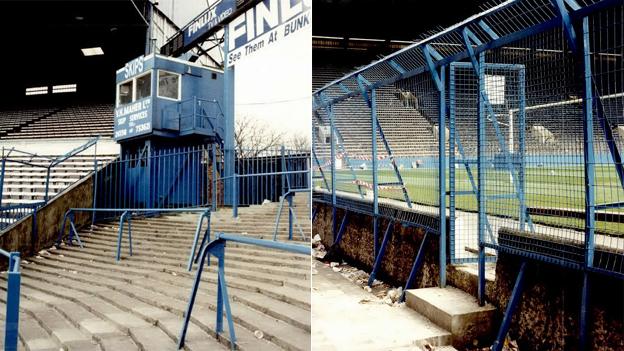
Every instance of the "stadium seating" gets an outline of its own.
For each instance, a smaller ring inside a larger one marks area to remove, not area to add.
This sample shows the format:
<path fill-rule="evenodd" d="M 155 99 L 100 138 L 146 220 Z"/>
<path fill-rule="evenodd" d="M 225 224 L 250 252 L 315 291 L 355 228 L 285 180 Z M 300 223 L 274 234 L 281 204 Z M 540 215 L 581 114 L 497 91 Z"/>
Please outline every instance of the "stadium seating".
<path fill-rule="evenodd" d="M 385 87 L 377 90 L 378 118 L 395 156 L 413 157 L 434 155 L 437 143 L 437 112 L 430 106 L 429 96 L 419 96 L 417 92 L 411 92 L 398 87 Z M 573 99 L 566 96 L 551 96 L 549 101 L 542 101 L 543 96 L 528 91 L 525 125 L 525 146 L 527 155 L 539 155 L 582 154 L 583 127 L 581 103 L 557 103 Z M 370 110 L 361 97 L 354 97 L 333 106 L 335 124 L 342 137 L 342 144 L 350 156 L 367 156 L 371 154 L 371 127 Z M 456 107 L 457 115 L 456 128 L 466 155 L 473 156 L 477 154 L 476 104 L 462 105 L 460 101 Z M 624 124 L 623 108 L 624 98 L 617 96 L 603 99 L 604 113 L 612 128 L 617 142 L 621 145 L 624 141 L 620 135 L 624 134 L 618 127 Z M 313 89 L 316 90 L 354 70 L 350 65 L 328 64 L 313 66 Z M 487 142 L 486 153 L 490 155 L 501 154 L 501 149 L 493 125 L 488 122 L 486 133 Z M 597 120 L 594 126 L 596 152 L 608 152 L 603 132 Z M 499 116 L 499 129 L 507 144 L 509 137 L 507 110 Z M 329 158 L 329 144 L 316 139 L 316 155 L 323 158 Z M 329 124 L 328 115 L 317 115 L 313 124 Z M 514 144 L 517 152 L 519 137 L 518 120 L 514 124 Z M 383 144 L 377 144 L 381 154 L 383 155 Z M 536 108 L 530 106 L 544 106 Z"/>
<path fill-rule="evenodd" d="M 12 161 L 25 160 L 23 157 L 8 157 L 5 170 L 2 197 L 2 205 L 23 204 L 43 201 L 45 196 L 45 191 L 47 172 L 47 166 L 51 161 L 42 157 L 32 159 L 28 158 L 29 162 L 35 165 L 41 165 L 41 167 L 17 163 Z M 93 170 L 94 165 L 93 156 L 85 156 L 79 155 L 71 158 L 51 169 L 50 173 L 49 194 L 50 198 L 82 178 Z M 98 159 L 100 162 L 113 159 L 115 155 L 108 155 L 104 156 L 100 155 Z"/>
<path fill-rule="evenodd" d="M 2 138 L 8 133 L 17 130 L 22 127 L 34 122 L 50 114 L 57 110 L 54 108 L 41 108 L 37 109 L 21 109 L 0 111 L 0 138 Z"/>
<path fill-rule="evenodd" d="M 0 134 L 0 139 L 30 139 L 53 138 L 70 138 L 87 137 L 99 135 L 105 137 L 111 137 L 113 133 L 113 104 L 85 104 L 83 105 L 68 106 L 52 110 L 48 109 L 40 110 L 33 110 L 33 114 L 38 116 L 25 121 L 14 128 L 6 130 L 4 136 Z"/>

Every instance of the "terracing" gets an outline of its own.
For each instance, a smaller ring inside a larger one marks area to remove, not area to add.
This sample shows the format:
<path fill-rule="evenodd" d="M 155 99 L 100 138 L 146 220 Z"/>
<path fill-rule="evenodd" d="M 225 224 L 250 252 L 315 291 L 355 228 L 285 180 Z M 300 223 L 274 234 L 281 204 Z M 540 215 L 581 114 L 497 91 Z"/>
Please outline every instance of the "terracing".
<path fill-rule="evenodd" d="M 187 272 L 186 267 L 198 214 L 180 214 L 132 219 L 133 255 L 129 256 L 125 240 L 122 249 L 122 261 L 115 263 L 118 222 L 104 222 L 79 232 L 85 247 L 62 245 L 57 249 L 44 250 L 35 257 L 25 258 L 29 263 L 22 265 L 22 278 L 19 339 L 22 350 L 175 350 L 195 272 Z M 227 243 L 225 269 L 230 294 L 238 348 L 244 350 L 306 350 L 310 348 L 310 262 L 308 257 L 246 245 Z M 205 269 L 186 340 L 185 350 L 229 349 L 227 325 L 225 331 L 217 337 L 215 332 L 216 280 L 216 263 Z M 212 232 L 229 232 L 262 239 L 272 239 L 278 203 L 239 208 L 239 218 L 233 219 L 231 210 L 223 208 L 212 214 Z M 293 242 L 308 243 L 310 230 L 308 199 L 302 193 L 293 200 L 299 224 L 306 235 L 305 241 L 295 229 Z M 288 240 L 288 213 L 283 211 L 277 240 Z"/>

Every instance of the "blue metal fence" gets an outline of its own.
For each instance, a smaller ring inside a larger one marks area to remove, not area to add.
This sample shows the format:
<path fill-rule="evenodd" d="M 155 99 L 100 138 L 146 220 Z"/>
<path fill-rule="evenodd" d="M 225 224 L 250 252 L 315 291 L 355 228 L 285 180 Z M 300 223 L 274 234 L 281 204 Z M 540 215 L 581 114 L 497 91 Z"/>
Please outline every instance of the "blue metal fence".
<path fill-rule="evenodd" d="M 151 208 L 164 209 L 204 207 L 217 202 L 219 192 L 216 188 L 216 182 L 219 176 L 220 162 L 218 156 L 220 151 L 215 144 L 204 145 L 156 150 L 145 150 L 139 153 L 123 155 L 118 159 L 108 163 L 98 172 L 96 182 L 94 208 Z M 98 213 L 98 218 L 119 216 L 119 213 Z"/>
<path fill-rule="evenodd" d="M 614 0 L 509 0 L 493 6 L 487 10 L 330 83 L 314 93 L 314 186 L 332 198 L 334 235 L 340 237 L 335 208 L 348 202 L 339 198 L 369 197 L 373 205 L 372 217 L 377 219 L 380 202 L 400 203 L 418 213 L 437 215 L 438 225 L 432 232 L 439 235 L 441 276 L 440 285 L 445 286 L 445 262 L 479 262 L 479 302 L 485 302 L 485 262 L 501 251 L 584 271 L 586 284 L 589 271 L 624 278 L 624 170 L 621 153 L 624 143 L 624 49 L 622 32 L 623 2 Z M 500 334 L 504 336 L 522 285 L 524 265 Z M 581 319 L 586 320 L 588 285 L 584 284 Z M 375 257 L 380 260 L 378 229 L 374 220 Z M 581 345 L 586 341 L 586 325 L 581 323 Z M 447 230 L 450 237 L 449 258 L 445 247 Z"/>

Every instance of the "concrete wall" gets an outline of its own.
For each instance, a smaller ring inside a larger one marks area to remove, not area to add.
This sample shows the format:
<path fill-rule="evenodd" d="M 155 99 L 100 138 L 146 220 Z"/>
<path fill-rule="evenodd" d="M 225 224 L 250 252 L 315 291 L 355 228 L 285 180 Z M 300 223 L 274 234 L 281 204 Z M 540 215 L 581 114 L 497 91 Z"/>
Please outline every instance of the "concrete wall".
<path fill-rule="evenodd" d="M 520 350 L 578 350 L 578 323 L 580 306 L 581 276 L 578 272 L 551 265 L 532 262 L 526 278 L 525 291 L 513 321 L 510 333 L 511 338 L 519 342 Z M 624 350 L 624 281 L 592 274 L 591 285 L 591 318 L 590 325 L 592 350 Z M 378 278 L 397 286 L 405 283 L 424 233 L 421 229 L 405 228 L 395 224 L 393 237 L 388 246 Z M 373 250 L 372 217 L 351 213 L 349 223 L 337 252 L 346 261 L 370 273 L 373 263 Z M 519 257 L 501 254 L 496 265 L 496 281 L 486 281 L 486 299 L 498 308 L 500 319 L 507 305 L 515 280 L 520 262 Z M 438 286 L 438 236 L 429 236 L 423 269 L 418 276 L 414 288 Z M 476 297 L 477 287 L 476 265 L 453 266 L 449 265 L 447 269 L 447 283 Z M 325 247 L 330 247 L 332 242 L 331 223 L 331 206 L 315 203 L 317 215 L 313 225 L 313 234 L 319 234 Z M 388 221 L 381 220 L 379 230 L 380 242 Z M 338 210 L 338 228 L 344 214 L 343 210 Z"/>
<path fill-rule="evenodd" d="M 36 223 L 37 233 L 35 237 L 32 236 L 33 223 L 33 219 L 32 215 L 24 218 L 7 229 L 0 234 L 0 247 L 7 251 L 21 251 L 22 257 L 26 257 L 52 245 L 56 240 L 63 216 L 68 209 L 72 207 L 92 207 L 93 195 L 93 179 L 91 175 L 74 184 L 67 189 L 62 193 L 53 198 L 50 202 L 39 210 L 36 217 Z M 76 216 L 76 224 L 78 227 L 90 224 L 90 214 L 86 213 L 78 213 Z M 4 268 L 7 262 L 1 262 Z"/>
<path fill-rule="evenodd" d="M 397 286 L 403 286 L 406 282 L 420 245 L 424 236 L 424 230 L 417 228 L 407 228 L 395 223 L 393 227 L 393 234 L 387 246 L 380 270 L 376 277 Z M 370 272 L 374 263 L 373 246 L 372 217 L 350 213 L 347 227 L 337 251 L 344 260 L 357 267 Z M 439 270 L 438 265 L 439 253 L 438 236 L 429 234 L 426 246 L 423 268 L 419 273 L 413 287 L 429 287 L 438 285 Z M 316 218 L 313 227 L 314 235 L 319 234 L 325 247 L 330 247 L 333 241 L 331 226 L 332 226 L 332 212 L 330 206 L 314 204 L 317 208 Z M 380 220 L 378 232 L 380 246 L 386 228 L 388 224 L 388 220 Z M 345 211 L 338 209 L 338 228 Z"/>

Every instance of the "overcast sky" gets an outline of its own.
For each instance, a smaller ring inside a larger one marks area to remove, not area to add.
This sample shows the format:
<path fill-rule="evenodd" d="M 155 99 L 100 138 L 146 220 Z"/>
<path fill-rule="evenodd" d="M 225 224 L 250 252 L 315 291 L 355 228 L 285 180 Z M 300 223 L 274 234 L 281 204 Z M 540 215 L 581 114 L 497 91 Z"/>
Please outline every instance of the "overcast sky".
<path fill-rule="evenodd" d="M 277 130 L 288 133 L 296 133 L 309 136 L 311 132 L 311 69 L 312 63 L 311 38 L 312 32 L 310 25 L 304 29 L 295 33 L 274 46 L 269 46 L 241 62 L 235 66 L 236 78 L 236 117 L 248 116 L 265 122 Z M 169 16 L 181 27 L 207 8 L 207 0 L 159 0 L 159 9 Z"/>

